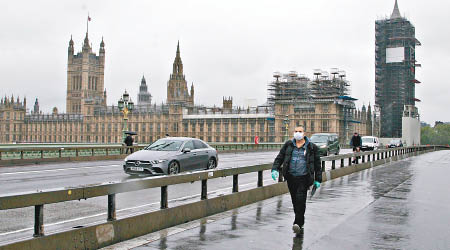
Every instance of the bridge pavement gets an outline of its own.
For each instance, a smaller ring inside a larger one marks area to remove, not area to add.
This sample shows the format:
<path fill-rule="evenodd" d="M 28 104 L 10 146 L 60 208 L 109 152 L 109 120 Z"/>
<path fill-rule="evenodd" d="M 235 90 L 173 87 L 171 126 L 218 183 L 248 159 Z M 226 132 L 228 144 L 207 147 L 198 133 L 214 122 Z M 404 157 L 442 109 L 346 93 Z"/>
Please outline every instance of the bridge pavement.
<path fill-rule="evenodd" d="M 278 196 L 261 202 L 157 232 L 105 248 L 106 249 L 275 249 L 450 249 L 450 201 L 448 176 L 450 176 L 450 151 L 439 151 L 380 166 L 324 183 L 313 198 L 308 200 L 307 205 L 305 229 L 303 235 L 296 237 L 292 232 L 293 210 L 289 195 Z"/>

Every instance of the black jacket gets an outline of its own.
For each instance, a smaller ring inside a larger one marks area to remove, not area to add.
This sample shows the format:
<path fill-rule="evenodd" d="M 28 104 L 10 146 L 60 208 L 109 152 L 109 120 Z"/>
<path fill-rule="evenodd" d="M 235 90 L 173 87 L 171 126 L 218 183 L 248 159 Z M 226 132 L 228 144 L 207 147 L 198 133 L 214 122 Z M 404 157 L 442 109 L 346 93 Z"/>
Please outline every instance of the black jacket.
<path fill-rule="evenodd" d="M 124 142 L 126 145 L 127 146 L 133 146 L 133 141 L 134 141 L 132 137 L 131 136 L 127 136 L 124 141 Z"/>
<path fill-rule="evenodd" d="M 309 179 L 308 186 L 312 185 L 314 181 L 322 182 L 322 176 L 320 156 L 318 148 L 314 143 L 310 142 L 307 146 L 306 151 L 306 161 L 309 175 Z M 295 146 L 292 140 L 288 140 L 284 144 L 279 153 L 275 159 L 271 170 L 276 170 L 281 171 L 284 177 L 286 178 L 290 164 L 291 159 L 293 150 Z"/>
<path fill-rule="evenodd" d="M 354 147 L 361 147 L 362 145 L 362 140 L 361 136 L 357 135 L 359 136 L 352 136 L 351 140 L 350 145 Z"/>

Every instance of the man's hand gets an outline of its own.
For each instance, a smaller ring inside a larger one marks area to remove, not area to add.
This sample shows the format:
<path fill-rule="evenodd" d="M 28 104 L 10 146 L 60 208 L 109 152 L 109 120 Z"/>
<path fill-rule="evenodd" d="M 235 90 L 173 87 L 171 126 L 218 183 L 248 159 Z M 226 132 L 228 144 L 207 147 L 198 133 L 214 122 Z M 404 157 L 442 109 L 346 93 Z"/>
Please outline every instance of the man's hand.
<path fill-rule="evenodd" d="M 320 187 L 320 183 L 318 181 L 314 181 L 314 185 L 317 187 L 315 188 L 319 188 Z"/>
<path fill-rule="evenodd" d="M 272 172 L 271 172 L 273 180 L 276 181 L 278 179 L 279 175 L 278 171 L 276 170 L 272 170 Z"/>

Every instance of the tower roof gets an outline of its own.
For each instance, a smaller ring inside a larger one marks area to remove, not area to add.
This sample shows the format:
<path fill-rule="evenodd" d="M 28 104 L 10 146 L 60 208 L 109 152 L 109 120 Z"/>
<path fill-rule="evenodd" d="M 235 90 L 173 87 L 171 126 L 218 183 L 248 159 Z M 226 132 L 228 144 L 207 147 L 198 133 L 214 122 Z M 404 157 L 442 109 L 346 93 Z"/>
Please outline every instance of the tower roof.
<path fill-rule="evenodd" d="M 398 3 L 397 0 L 395 0 L 395 3 L 393 11 L 391 15 L 391 19 L 394 19 L 401 18 L 401 15 L 398 7 Z"/>
<path fill-rule="evenodd" d="M 141 81 L 141 85 L 146 85 L 146 80 L 143 74 Z"/>

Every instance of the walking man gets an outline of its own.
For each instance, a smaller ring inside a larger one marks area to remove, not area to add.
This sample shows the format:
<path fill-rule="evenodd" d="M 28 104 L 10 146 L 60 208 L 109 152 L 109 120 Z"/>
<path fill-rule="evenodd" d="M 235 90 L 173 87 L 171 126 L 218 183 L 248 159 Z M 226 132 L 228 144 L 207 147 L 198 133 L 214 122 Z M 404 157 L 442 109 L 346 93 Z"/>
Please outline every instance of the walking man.
<path fill-rule="evenodd" d="M 353 149 L 353 152 L 360 152 L 360 149 L 362 145 L 362 139 L 360 135 L 356 132 L 354 132 L 354 134 L 351 139 L 350 143 L 350 147 L 351 145 Z M 355 163 L 356 163 L 356 156 L 352 162 Z"/>
<path fill-rule="evenodd" d="M 308 140 L 310 139 L 303 135 L 305 134 L 304 127 L 300 126 L 295 128 L 294 137 L 293 139 L 286 141 L 274 161 L 272 169 L 272 179 L 277 180 L 280 169 L 287 182 L 293 205 L 295 214 L 295 218 L 292 229 L 297 234 L 301 234 L 305 220 L 304 217 L 306 205 L 307 191 L 313 184 L 319 187 L 322 180 L 322 174 L 321 170 L 320 157 L 317 146 Z"/>

